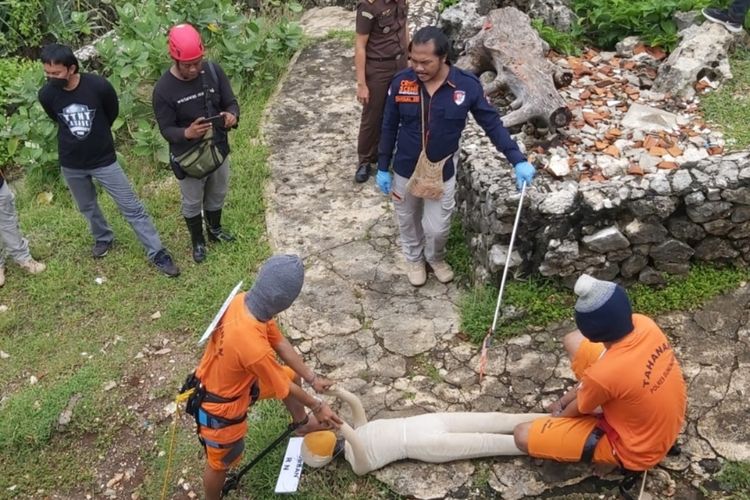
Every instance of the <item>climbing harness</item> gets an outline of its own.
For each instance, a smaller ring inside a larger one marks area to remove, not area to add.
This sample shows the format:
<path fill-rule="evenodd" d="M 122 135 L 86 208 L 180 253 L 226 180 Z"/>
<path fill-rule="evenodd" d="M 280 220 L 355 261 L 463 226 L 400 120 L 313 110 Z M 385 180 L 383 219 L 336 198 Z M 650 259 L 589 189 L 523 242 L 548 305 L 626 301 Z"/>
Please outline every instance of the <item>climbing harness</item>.
<path fill-rule="evenodd" d="M 170 432 L 169 449 L 167 456 L 167 465 L 164 475 L 164 483 L 162 487 L 161 500 L 166 498 L 172 464 L 172 457 L 179 414 L 180 405 L 185 404 L 185 413 L 193 417 L 195 421 L 198 439 L 204 447 L 209 446 L 213 448 L 231 448 L 238 443 L 224 444 L 206 440 L 200 434 L 200 427 L 208 427 L 212 429 L 220 429 L 243 422 L 247 417 L 247 411 L 240 417 L 232 419 L 221 417 L 208 412 L 202 408 L 203 402 L 212 403 L 229 403 L 236 401 L 239 397 L 225 398 L 207 391 L 193 371 L 187 377 L 175 400 L 177 407 L 172 420 L 172 428 Z M 288 429 L 265 449 L 235 478 L 228 478 L 224 487 L 227 492 L 236 488 L 240 478 L 291 433 L 300 426 L 307 423 L 309 417 L 305 416 L 303 421 L 290 423 Z M 250 403 L 248 407 L 248 412 L 260 396 L 260 388 L 256 380 L 250 387 Z"/>
<path fill-rule="evenodd" d="M 484 339 L 482 345 L 481 354 L 479 364 L 479 379 L 481 384 L 485 371 L 488 359 L 488 350 L 491 346 L 492 341 L 495 331 L 499 315 L 503 295 L 515 239 L 520 218 L 527 182 L 523 182 L 510 240 L 503 272 L 492 325 Z"/>

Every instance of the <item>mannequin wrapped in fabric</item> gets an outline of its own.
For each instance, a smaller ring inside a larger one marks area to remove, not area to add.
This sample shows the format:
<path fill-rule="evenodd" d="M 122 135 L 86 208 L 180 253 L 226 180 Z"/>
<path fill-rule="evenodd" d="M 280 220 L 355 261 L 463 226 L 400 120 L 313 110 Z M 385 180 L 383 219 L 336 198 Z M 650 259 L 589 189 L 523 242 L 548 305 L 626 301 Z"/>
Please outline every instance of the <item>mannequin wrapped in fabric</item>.
<path fill-rule="evenodd" d="M 363 475 L 398 460 L 409 459 L 432 463 L 442 463 L 456 460 L 505 455 L 525 455 L 514 443 L 513 430 L 517 424 L 531 421 L 546 415 L 533 413 L 522 414 L 454 412 L 432 413 L 402 418 L 367 420 L 362 404 L 355 395 L 338 387 L 325 393 L 342 399 L 350 406 L 352 414 L 352 426 L 344 422 L 340 429 L 344 442 L 337 442 L 336 434 L 331 431 L 318 431 L 306 435 L 302 447 L 302 456 L 305 463 L 312 467 L 321 467 L 329 463 L 343 443 L 346 459 L 356 474 Z"/>

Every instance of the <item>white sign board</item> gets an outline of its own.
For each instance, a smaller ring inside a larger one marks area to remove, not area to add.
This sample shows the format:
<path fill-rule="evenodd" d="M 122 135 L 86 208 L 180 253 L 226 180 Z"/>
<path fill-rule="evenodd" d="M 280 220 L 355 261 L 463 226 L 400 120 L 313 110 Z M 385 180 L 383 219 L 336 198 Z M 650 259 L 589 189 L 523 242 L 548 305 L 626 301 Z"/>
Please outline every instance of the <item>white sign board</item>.
<path fill-rule="evenodd" d="M 275 493 L 280 494 L 284 494 L 295 493 L 297 490 L 303 466 L 303 461 L 301 455 L 302 437 L 291 437 L 287 447 L 275 489 Z"/>

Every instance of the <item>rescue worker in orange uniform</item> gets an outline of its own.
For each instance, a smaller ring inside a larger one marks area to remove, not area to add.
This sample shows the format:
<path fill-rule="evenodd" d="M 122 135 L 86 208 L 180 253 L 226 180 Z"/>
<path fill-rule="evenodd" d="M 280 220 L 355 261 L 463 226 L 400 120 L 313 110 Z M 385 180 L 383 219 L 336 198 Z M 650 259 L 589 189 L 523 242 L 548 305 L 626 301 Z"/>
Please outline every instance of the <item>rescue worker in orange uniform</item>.
<path fill-rule="evenodd" d="M 337 428 L 342 422 L 326 403 L 307 393 L 300 385 L 303 379 L 317 392 L 323 392 L 332 385 L 333 381 L 318 375 L 307 366 L 278 328 L 273 316 L 288 308 L 297 297 L 303 285 L 304 269 L 300 258 L 292 255 L 275 255 L 262 265 L 251 291 L 237 295 L 232 301 L 212 335 L 195 374 L 199 388 L 196 420 L 198 424 L 200 441 L 204 446 L 207 458 L 203 479 L 206 499 L 211 500 L 220 498 L 227 470 L 238 463 L 242 455 L 247 427 L 247 411 L 256 400 L 273 398 L 282 400 L 292 417 L 294 423 L 308 422 L 297 429 L 299 435 L 318 430 Z M 277 356 L 284 362 L 284 367 L 277 360 Z M 312 412 L 308 416 L 305 407 Z"/>
<path fill-rule="evenodd" d="M 376 163 L 378 158 L 378 148 L 386 96 L 390 82 L 396 73 L 407 67 L 408 37 L 407 8 L 408 0 L 360 0 L 357 6 L 356 19 L 355 62 L 358 100 L 363 106 L 357 144 L 358 162 L 355 178 L 356 183 L 364 183 L 370 178 L 371 164 Z"/>
<path fill-rule="evenodd" d="M 627 471 L 641 472 L 652 468 L 662 460 L 674 444 L 685 420 L 686 404 L 686 386 L 675 354 L 667 338 L 654 321 L 643 315 L 633 313 L 625 290 L 615 283 L 599 280 L 583 274 L 575 284 L 575 292 L 579 297 L 575 306 L 575 317 L 578 329 L 565 337 L 564 344 L 572 362 L 572 368 L 580 383 L 551 406 L 552 416 L 517 425 L 514 433 L 517 447 L 535 457 L 567 462 L 583 461 L 623 467 Z"/>

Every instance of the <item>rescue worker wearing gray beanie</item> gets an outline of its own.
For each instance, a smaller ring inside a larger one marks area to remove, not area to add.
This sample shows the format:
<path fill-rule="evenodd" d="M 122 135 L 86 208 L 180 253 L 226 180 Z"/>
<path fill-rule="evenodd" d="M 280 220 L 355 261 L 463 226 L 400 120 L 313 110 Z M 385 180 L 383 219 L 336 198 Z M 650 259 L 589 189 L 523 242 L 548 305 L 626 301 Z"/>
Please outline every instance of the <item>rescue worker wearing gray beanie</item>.
<path fill-rule="evenodd" d="M 275 255 L 267 260 L 262 266 L 251 289 L 245 296 L 245 304 L 256 319 L 262 322 L 266 322 L 276 315 L 290 307 L 301 291 L 304 280 L 304 267 L 301 259 L 295 255 Z"/>
<path fill-rule="evenodd" d="M 203 477 L 205 498 L 211 500 L 220 499 L 227 470 L 239 463 L 244 447 L 244 437 L 248 427 L 247 410 L 259 399 L 278 399 L 283 402 L 297 427 L 297 434 L 302 435 L 313 431 L 338 428 L 343 422 L 324 401 L 311 395 L 302 388 L 302 379 L 317 393 L 327 391 L 335 382 L 317 374 L 307 365 L 282 333 L 274 317 L 291 306 L 300 293 L 304 280 L 304 267 L 301 259 L 294 255 L 275 255 L 264 262 L 250 291 L 238 294 L 230 303 L 211 335 L 204 354 L 194 374 L 193 382 L 204 390 L 206 396 L 195 404 L 200 407 L 194 410 L 200 439 L 205 450 L 207 459 Z"/>
<path fill-rule="evenodd" d="M 574 290 L 578 297 L 575 307 L 575 319 L 578 329 L 565 335 L 563 343 L 571 362 L 571 369 L 580 382 L 548 407 L 550 416 L 518 425 L 514 431 L 516 447 L 534 457 L 545 458 L 565 462 L 586 462 L 619 466 L 629 471 L 645 471 L 658 464 L 674 444 L 684 422 L 686 407 L 686 388 L 677 359 L 668 339 L 653 320 L 644 315 L 634 314 L 627 293 L 620 285 L 584 274 L 577 280 Z"/>

